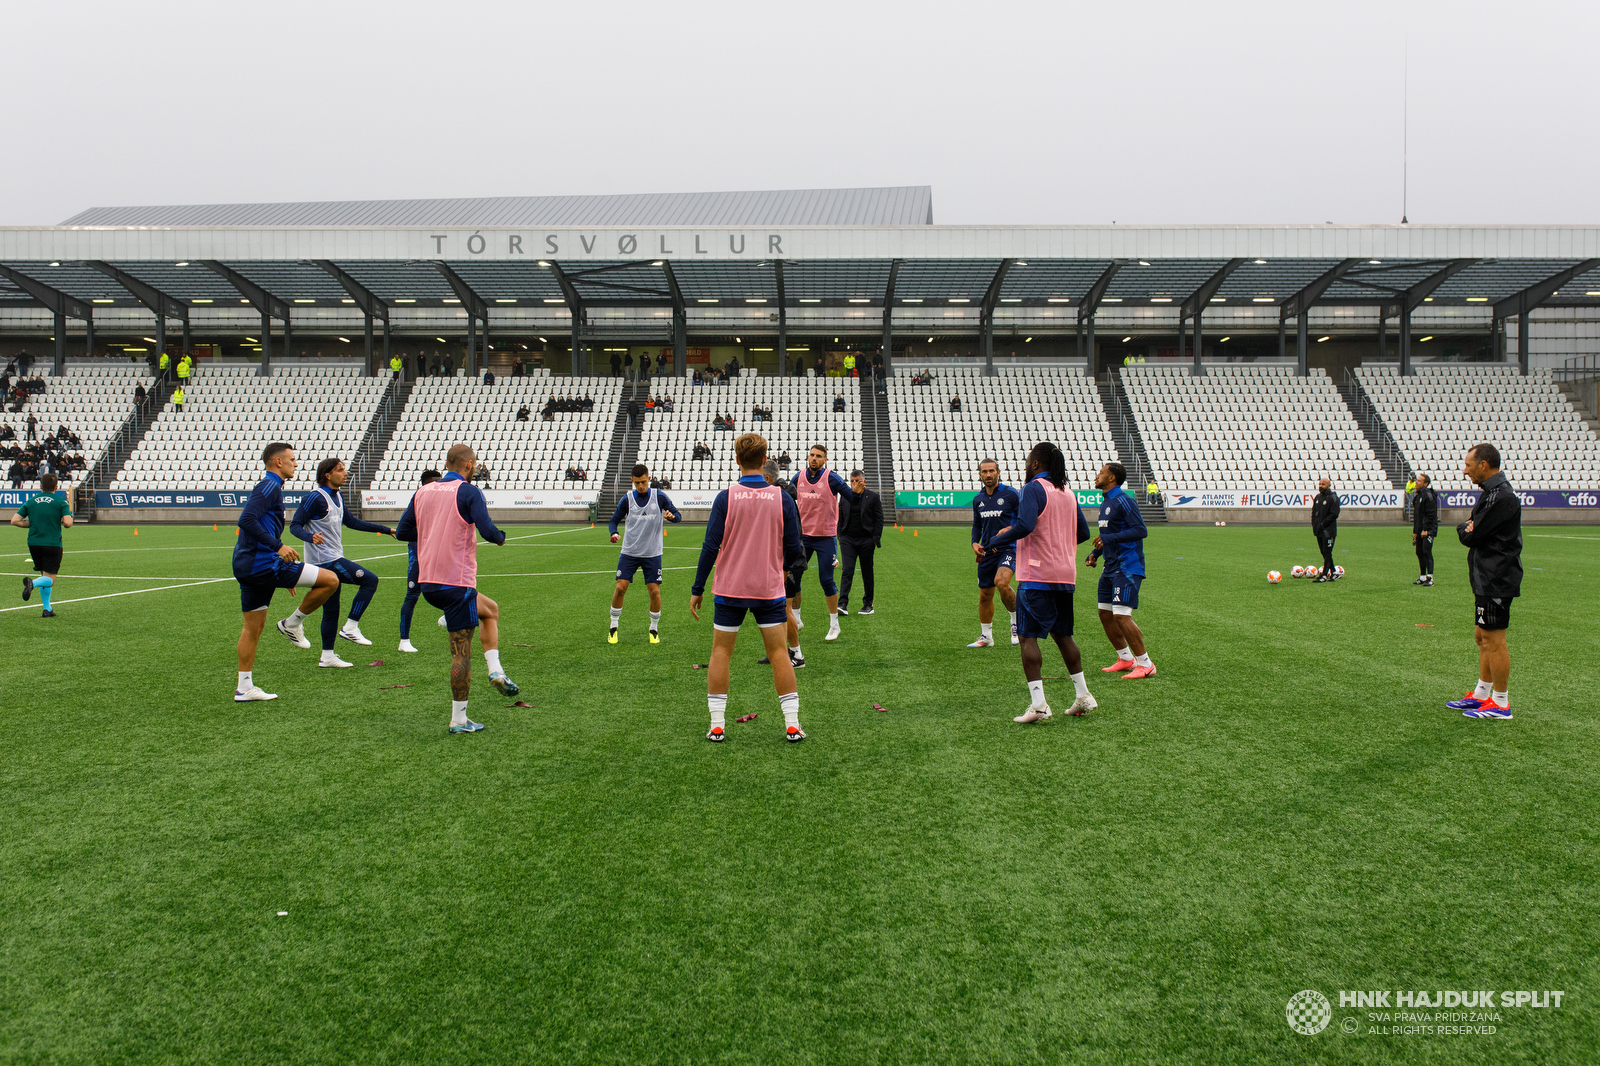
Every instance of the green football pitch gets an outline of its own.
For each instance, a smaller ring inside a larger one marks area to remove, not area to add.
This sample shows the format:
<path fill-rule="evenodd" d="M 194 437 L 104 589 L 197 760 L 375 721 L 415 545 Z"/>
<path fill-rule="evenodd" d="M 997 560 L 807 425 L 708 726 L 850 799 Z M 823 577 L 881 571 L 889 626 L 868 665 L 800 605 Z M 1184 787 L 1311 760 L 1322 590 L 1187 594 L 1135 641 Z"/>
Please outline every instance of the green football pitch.
<path fill-rule="evenodd" d="M 1015 648 L 965 649 L 977 634 L 974 568 L 964 528 L 885 533 L 875 616 L 843 618 L 843 639 L 825 645 L 823 598 L 809 575 L 800 687 L 806 743 L 789 745 L 753 624 L 739 638 L 724 745 L 704 741 L 711 620 L 686 611 L 700 530 L 670 531 L 662 644 L 647 644 L 645 589 L 630 594 L 618 646 L 605 643 L 614 549 L 601 529 L 513 528 L 509 545 L 480 549 L 481 588 L 502 604 L 503 661 L 531 710 L 493 693 L 475 653 L 472 714 L 488 731 L 449 737 L 446 639 L 425 603 L 417 612 L 417 656 L 395 652 L 405 546 L 353 534 L 346 551 L 387 579 L 362 623 L 374 646 L 340 645 L 353 670 L 327 670 L 269 630 L 254 671 L 276 703 L 233 704 L 239 595 L 228 570 L 233 528 L 73 528 L 52 620 L 17 599 L 26 564 L 19 530 L 2 547 L 12 596 L 0 618 L 0 1063 L 485 1063 L 1594 1062 L 1600 1042 L 1600 696 L 1600 528 L 1526 529 L 1524 595 L 1512 613 L 1512 721 L 1471 721 L 1443 707 L 1476 677 L 1464 552 L 1448 529 L 1438 546 L 1438 587 L 1418 589 L 1406 530 L 1346 527 L 1337 548 L 1349 577 L 1331 586 L 1265 576 L 1314 559 L 1307 529 L 1156 528 L 1139 617 L 1160 674 L 1142 682 L 1113 681 L 1087 578 L 1076 621 L 1099 711 L 1029 727 L 1011 723 L 1028 701 Z M 1339 990 L 1495 990 L 1494 1019 L 1414 1019 L 1340 1003 Z M 1309 1037 L 1287 1025 L 1287 1001 L 1315 989 L 1332 1001 L 1331 1025 Z M 1501 991 L 1563 991 L 1561 1007 L 1499 1006 Z M 1072 702 L 1059 657 L 1047 648 L 1047 692 L 1058 709 Z M 1403 1032 L 1404 1025 L 1493 1026 L 1494 1032 Z"/>

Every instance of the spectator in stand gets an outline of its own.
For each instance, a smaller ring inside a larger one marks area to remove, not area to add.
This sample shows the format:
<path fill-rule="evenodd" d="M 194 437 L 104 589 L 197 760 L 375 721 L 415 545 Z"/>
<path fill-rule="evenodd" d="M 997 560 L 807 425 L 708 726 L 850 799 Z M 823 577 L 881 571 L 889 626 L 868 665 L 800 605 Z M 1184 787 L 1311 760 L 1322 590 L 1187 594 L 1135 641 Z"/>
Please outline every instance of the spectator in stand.
<path fill-rule="evenodd" d="M 141 384 L 136 385 L 134 399 L 136 404 L 141 404 L 145 401 L 147 394 L 145 387 Z"/>
<path fill-rule="evenodd" d="M 609 360 L 612 376 L 617 377 L 621 375 L 622 360 L 620 354 L 616 352 L 611 352 Z"/>
<path fill-rule="evenodd" d="M 782 454 L 777 457 L 777 463 L 780 470 L 787 470 L 791 467 L 792 461 L 786 449 Z"/>
<path fill-rule="evenodd" d="M 692 375 L 692 385 L 697 387 L 703 385 L 701 373 L 699 370 L 695 370 Z"/>
<path fill-rule="evenodd" d="M 512 376 L 517 377 L 524 376 L 524 370 L 525 368 L 523 358 L 519 356 L 514 359 L 512 367 Z"/>
<path fill-rule="evenodd" d="M 673 413 L 674 409 L 674 405 L 673 400 L 669 397 L 665 397 L 662 402 L 663 410 L 667 413 Z"/>
<path fill-rule="evenodd" d="M 834 399 L 832 408 L 833 412 L 842 413 L 846 411 L 846 405 L 842 393 L 838 393 Z"/>
<path fill-rule="evenodd" d="M 580 410 L 583 412 L 593 412 L 595 403 L 592 397 L 584 397 L 580 402 Z"/>
<path fill-rule="evenodd" d="M 485 464 L 480 462 L 473 471 L 472 482 L 477 484 L 484 488 L 489 487 L 490 471 Z"/>
<path fill-rule="evenodd" d="M 713 428 L 714 431 L 723 431 L 728 429 L 725 420 L 721 414 L 714 417 Z"/>
<path fill-rule="evenodd" d="M 30 441 L 37 441 L 37 419 L 31 412 L 26 419 L 26 439 Z"/>
<path fill-rule="evenodd" d="M 724 372 L 729 378 L 734 378 L 739 376 L 741 369 L 741 365 L 736 353 L 724 367 Z"/>
<path fill-rule="evenodd" d="M 949 404 L 949 408 L 950 412 L 955 413 L 960 412 L 962 408 L 961 404 L 961 400 L 958 394 L 951 397 Z"/>
<path fill-rule="evenodd" d="M 708 445 L 703 442 L 697 441 L 693 447 L 692 459 L 696 461 L 708 459 L 711 457 L 711 451 Z"/>
<path fill-rule="evenodd" d="M 183 386 L 178 385 L 171 396 L 177 412 L 182 412 L 186 398 L 186 392 Z"/>
<path fill-rule="evenodd" d="M 16 439 L 15 431 L 11 424 L 7 422 L 5 423 L 0 423 L 0 441 L 12 440 Z"/>
<path fill-rule="evenodd" d="M 820 378 L 825 375 L 825 362 L 823 356 L 819 354 L 815 359 L 815 363 L 814 368 L 816 377 Z"/>
<path fill-rule="evenodd" d="M 640 406 L 637 399 L 630 399 L 627 409 L 628 417 L 628 425 L 629 429 L 637 428 L 640 414 Z"/>
<path fill-rule="evenodd" d="M 20 459 L 13 462 L 8 470 L 8 477 L 11 481 L 14 490 L 20 490 L 26 478 L 23 463 Z"/>
<path fill-rule="evenodd" d="M 529 407 L 524 403 L 520 407 L 515 416 L 517 421 L 525 422 L 529 420 L 531 412 Z"/>
<path fill-rule="evenodd" d="M 648 382 L 651 376 L 651 358 L 648 352 L 641 353 L 640 366 L 640 374 L 641 380 Z"/>
<path fill-rule="evenodd" d="M 635 380 L 636 378 L 633 355 L 632 357 L 631 351 L 624 354 L 623 361 L 623 366 L 626 372 L 627 377 L 631 380 Z"/>
<path fill-rule="evenodd" d="M 485 370 L 483 381 L 484 386 L 494 386 L 496 379 L 492 371 Z"/>

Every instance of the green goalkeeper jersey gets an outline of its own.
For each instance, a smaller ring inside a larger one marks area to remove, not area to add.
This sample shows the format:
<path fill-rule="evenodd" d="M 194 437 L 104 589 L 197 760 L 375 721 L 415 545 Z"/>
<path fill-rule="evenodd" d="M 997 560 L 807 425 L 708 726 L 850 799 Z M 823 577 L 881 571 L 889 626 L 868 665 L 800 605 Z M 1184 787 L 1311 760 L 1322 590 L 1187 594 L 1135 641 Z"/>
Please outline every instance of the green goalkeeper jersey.
<path fill-rule="evenodd" d="M 18 509 L 17 514 L 29 520 L 27 544 L 31 545 L 62 547 L 62 518 L 69 513 L 65 493 L 59 491 L 54 495 L 42 493 L 31 498 Z"/>

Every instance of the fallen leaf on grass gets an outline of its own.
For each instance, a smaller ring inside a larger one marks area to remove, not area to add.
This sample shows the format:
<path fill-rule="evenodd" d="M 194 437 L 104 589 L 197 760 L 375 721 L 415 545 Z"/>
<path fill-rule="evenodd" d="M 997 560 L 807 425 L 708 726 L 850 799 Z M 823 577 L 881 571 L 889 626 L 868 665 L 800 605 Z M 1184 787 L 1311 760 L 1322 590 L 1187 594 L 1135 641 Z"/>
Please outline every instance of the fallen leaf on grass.
<path fill-rule="evenodd" d="M 410 687 L 414 687 L 414 684 L 400 684 L 394 685 L 380 686 L 380 689 L 394 689 Z"/>
<path fill-rule="evenodd" d="M 752 713 L 750 714 L 736 718 L 735 721 L 740 723 L 755 720 L 759 715 Z"/>

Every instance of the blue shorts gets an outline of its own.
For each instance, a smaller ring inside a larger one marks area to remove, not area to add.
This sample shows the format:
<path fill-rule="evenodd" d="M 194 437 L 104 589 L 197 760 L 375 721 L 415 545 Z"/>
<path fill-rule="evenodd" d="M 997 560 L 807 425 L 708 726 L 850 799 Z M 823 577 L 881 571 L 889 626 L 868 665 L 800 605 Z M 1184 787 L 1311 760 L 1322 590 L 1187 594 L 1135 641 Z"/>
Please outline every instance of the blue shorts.
<path fill-rule="evenodd" d="M 978 588 L 983 589 L 995 587 L 997 571 L 1002 568 L 1015 570 L 1015 553 L 1010 545 L 1005 550 L 998 554 L 987 554 L 978 561 Z"/>
<path fill-rule="evenodd" d="M 454 632 L 473 629 L 479 625 L 477 606 L 478 595 L 475 588 L 447 586 L 433 583 L 424 583 L 419 585 L 423 596 L 430 605 L 444 611 L 447 631 Z"/>
<path fill-rule="evenodd" d="M 1073 592 L 1065 590 L 1024 588 L 1017 591 L 1016 623 L 1019 637 L 1042 638 L 1050 635 L 1069 637 L 1073 635 Z"/>
<path fill-rule="evenodd" d="M 801 539 L 804 549 L 807 568 L 814 553 L 818 558 L 819 580 L 825 594 L 831 596 L 836 594 L 837 590 L 833 571 L 837 550 L 837 543 L 835 537 L 815 537 L 802 535 Z"/>
<path fill-rule="evenodd" d="M 1138 607 L 1138 592 L 1143 579 L 1143 575 L 1127 575 L 1115 570 L 1102 573 L 1098 587 L 1098 607 L 1102 610 L 1109 610 L 1115 613 L 1129 613 Z"/>
<path fill-rule="evenodd" d="M 240 586 L 242 612 L 248 613 L 265 609 L 269 606 L 275 590 L 280 588 L 289 589 L 297 587 L 306 564 L 276 558 L 274 569 L 248 573 L 241 576 L 236 569 L 235 576 Z"/>
<path fill-rule="evenodd" d="M 620 554 L 616 576 L 618 580 L 631 582 L 638 571 L 642 568 L 644 572 L 645 583 L 659 585 L 662 581 L 662 556 L 640 558 L 625 554 Z"/>
<path fill-rule="evenodd" d="M 764 627 L 787 624 L 787 607 L 785 599 L 765 600 L 714 596 L 714 629 L 726 632 L 738 632 L 748 612 L 753 613 L 758 626 Z"/>

